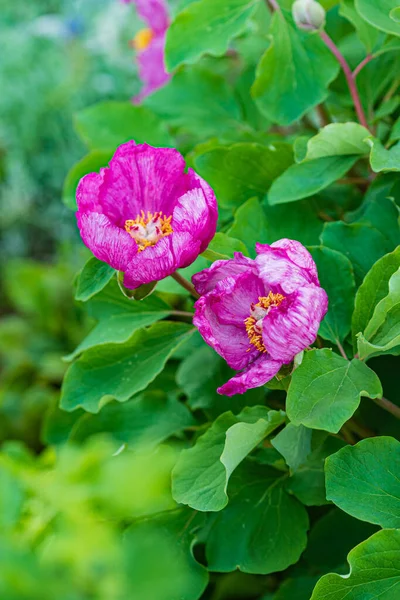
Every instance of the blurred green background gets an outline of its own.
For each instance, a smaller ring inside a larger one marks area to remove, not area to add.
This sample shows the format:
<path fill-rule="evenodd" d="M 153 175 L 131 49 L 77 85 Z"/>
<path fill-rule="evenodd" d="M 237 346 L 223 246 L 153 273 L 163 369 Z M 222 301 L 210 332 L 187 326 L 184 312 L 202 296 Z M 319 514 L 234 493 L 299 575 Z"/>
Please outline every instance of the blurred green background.
<path fill-rule="evenodd" d="M 115 0 L 44 0 L 26 1 L 0 0 L 0 32 L 1 46 L 0 77 L 0 254 L 1 258 L 0 331 L 0 442 L 9 439 L 21 439 L 36 451 L 41 448 L 40 431 L 43 418 L 48 407 L 56 402 L 65 366 L 61 357 L 73 350 L 88 328 L 87 317 L 73 302 L 73 282 L 75 274 L 89 255 L 80 240 L 73 212 L 63 205 L 61 198 L 64 179 L 72 165 L 86 153 L 73 127 L 73 113 L 100 100 L 117 99 L 126 100 L 138 90 L 134 58 L 129 42 L 138 23 L 133 10 Z"/>

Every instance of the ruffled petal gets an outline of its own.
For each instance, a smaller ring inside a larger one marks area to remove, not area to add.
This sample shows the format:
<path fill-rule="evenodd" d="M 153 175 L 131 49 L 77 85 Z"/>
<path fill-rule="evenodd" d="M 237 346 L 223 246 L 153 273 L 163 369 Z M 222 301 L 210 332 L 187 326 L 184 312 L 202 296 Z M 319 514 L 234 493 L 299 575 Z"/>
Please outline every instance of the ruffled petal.
<path fill-rule="evenodd" d="M 263 320 L 263 342 L 271 358 L 286 363 L 291 362 L 295 355 L 314 342 L 321 322 L 327 312 L 328 300 L 326 292 L 320 287 L 311 284 L 300 288 L 284 301 L 276 308 L 272 308 Z"/>
<path fill-rule="evenodd" d="M 203 223 L 203 231 L 201 249 L 201 253 L 205 250 L 215 234 L 218 218 L 218 203 L 214 191 L 209 184 L 190 168 L 188 170 L 189 187 L 199 187 L 202 191 L 204 195 L 206 204 L 208 208 L 206 223 Z"/>
<path fill-rule="evenodd" d="M 137 254 L 137 244 L 125 230 L 121 230 L 112 223 L 106 215 L 95 213 L 78 213 L 77 218 L 81 236 L 85 244 L 93 253 L 98 259 L 105 262 L 115 269 L 124 271 L 129 263 Z"/>
<path fill-rule="evenodd" d="M 162 238 L 153 246 L 149 246 L 135 256 L 128 266 L 125 272 L 124 285 L 129 289 L 134 289 L 145 283 L 161 280 L 170 275 L 178 269 L 187 266 L 193 262 L 198 255 L 200 243 L 192 238 L 191 234 L 187 232 L 174 233 L 167 237 Z"/>
<path fill-rule="evenodd" d="M 123 0 L 133 2 L 136 6 L 137 12 L 141 19 L 145 21 L 152 30 L 158 33 L 166 30 L 169 25 L 169 19 L 167 3 L 163 0 Z"/>
<path fill-rule="evenodd" d="M 77 188 L 76 195 L 78 210 L 80 213 L 89 212 L 103 213 L 103 208 L 99 201 L 99 191 L 104 179 L 106 168 L 101 168 L 99 173 L 94 172 L 86 175 L 80 180 Z"/>
<path fill-rule="evenodd" d="M 245 328 L 244 321 L 250 316 L 252 303 L 257 303 L 259 298 L 264 295 L 263 281 L 251 271 L 249 271 L 234 277 L 228 277 L 219 282 L 215 287 L 214 294 L 220 301 L 213 303 L 213 309 L 221 323 L 234 325 Z"/>
<path fill-rule="evenodd" d="M 254 273 L 257 273 L 256 264 L 254 260 L 246 257 L 240 252 L 236 252 L 233 259 L 229 260 L 220 260 L 216 261 L 208 268 L 203 270 L 192 277 L 192 281 L 197 292 L 202 295 L 207 293 L 214 289 L 217 283 L 226 277 L 238 275 L 250 270 Z"/>
<path fill-rule="evenodd" d="M 230 284 L 225 280 L 219 284 L 215 290 L 206 295 L 202 296 L 195 304 L 195 313 L 193 321 L 206 343 L 215 349 L 217 353 L 223 357 L 231 368 L 238 370 L 245 368 L 255 357 L 259 355 L 259 352 L 249 344 L 249 339 L 244 324 L 243 314 L 239 313 L 236 317 L 232 313 L 230 323 L 225 322 L 221 322 L 218 313 L 221 310 L 220 303 L 225 300 L 225 286 Z M 231 279 L 231 283 L 234 289 L 234 278 L 227 278 Z"/>
<path fill-rule="evenodd" d="M 103 211 L 118 227 L 123 227 L 126 220 L 135 218 L 143 210 L 153 212 L 161 211 L 167 216 L 171 215 L 177 197 L 187 185 L 187 177 L 184 173 L 185 165 L 184 159 L 178 151 L 172 148 L 154 148 L 146 144 L 137 145 L 133 142 L 128 142 L 118 148 L 110 162 L 109 168 L 104 169 L 102 173 L 103 181 L 98 190 L 98 202 L 102 207 Z"/>
<path fill-rule="evenodd" d="M 199 242 L 200 252 L 207 247 L 209 242 L 215 234 L 216 227 L 217 213 L 215 197 L 213 203 L 209 204 L 202 188 L 197 188 L 191 189 L 178 199 L 174 209 L 172 223 L 173 230 L 179 232 L 190 232 L 193 238 Z"/>
<path fill-rule="evenodd" d="M 282 366 L 282 363 L 265 356 L 261 356 L 249 365 L 243 372 L 236 375 L 223 385 L 217 389 L 217 393 L 224 395 L 231 396 L 245 393 L 248 389 L 259 387 L 271 380 L 278 372 Z"/>
<path fill-rule="evenodd" d="M 165 34 L 161 33 L 154 38 L 146 49 L 138 52 L 136 57 L 138 65 L 140 79 L 144 84 L 143 88 L 138 95 L 134 97 L 134 103 L 138 104 L 146 97 L 165 85 L 171 79 L 171 75 L 166 72 L 164 56 L 165 56 Z"/>
<path fill-rule="evenodd" d="M 298 287 L 312 283 L 319 286 L 318 274 L 316 266 L 310 254 L 301 243 L 293 240 L 286 239 L 282 239 L 270 245 L 266 244 L 256 244 L 257 256 L 256 260 L 260 274 L 268 287 L 275 288 L 280 288 L 283 292 L 290 293 L 296 290 Z"/>

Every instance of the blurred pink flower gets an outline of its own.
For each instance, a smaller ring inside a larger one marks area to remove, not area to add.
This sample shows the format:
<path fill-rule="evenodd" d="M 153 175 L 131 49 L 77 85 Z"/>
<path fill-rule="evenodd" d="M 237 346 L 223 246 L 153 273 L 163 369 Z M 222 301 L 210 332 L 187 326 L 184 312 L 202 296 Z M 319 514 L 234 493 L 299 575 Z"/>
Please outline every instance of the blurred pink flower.
<path fill-rule="evenodd" d="M 168 8 L 165 0 L 122 0 L 126 3 L 135 3 L 138 14 L 146 23 L 149 27 L 139 31 L 133 41 L 133 45 L 137 52 L 137 58 L 139 70 L 139 75 L 144 85 L 142 91 L 133 99 L 137 103 L 141 102 L 144 98 L 158 89 L 167 83 L 171 76 L 165 71 L 164 54 L 166 33 L 169 25 L 169 21 Z"/>
<path fill-rule="evenodd" d="M 177 150 L 170 148 L 155 148 L 145 144 L 137 145 L 131 140 L 117 149 L 108 167 L 100 169 L 100 173 L 90 173 L 82 178 L 77 188 L 77 221 L 83 241 L 98 259 L 107 263 L 115 269 L 124 272 L 124 285 L 131 290 L 143 284 L 163 279 L 180 268 L 188 266 L 204 251 L 215 234 L 217 219 L 217 202 L 213 191 L 206 182 L 191 169 L 185 174 L 185 161 Z"/>
<path fill-rule="evenodd" d="M 203 296 L 196 302 L 194 322 L 204 340 L 218 352 L 232 368 L 241 372 L 217 390 L 228 396 L 243 393 L 249 389 L 263 385 L 275 376 L 282 366 L 291 362 L 295 355 L 314 342 L 321 322 L 327 312 L 328 304 L 327 293 L 320 287 L 316 266 L 309 252 L 297 241 L 283 239 L 270 245 L 257 244 L 257 258 L 253 260 L 237 252 L 234 259 L 217 261 L 209 268 L 193 276 L 193 282 L 197 292 Z"/>

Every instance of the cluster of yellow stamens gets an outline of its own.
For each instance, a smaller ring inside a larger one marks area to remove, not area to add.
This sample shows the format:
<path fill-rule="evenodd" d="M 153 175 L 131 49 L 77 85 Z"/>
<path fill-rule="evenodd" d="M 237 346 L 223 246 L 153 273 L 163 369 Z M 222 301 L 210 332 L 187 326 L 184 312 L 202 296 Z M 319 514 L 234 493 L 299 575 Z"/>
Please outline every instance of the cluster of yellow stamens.
<path fill-rule="evenodd" d="M 250 315 L 244 322 L 250 343 L 258 350 L 263 353 L 267 353 L 262 337 L 262 321 L 272 307 L 278 307 L 285 298 L 284 296 L 278 293 L 269 292 L 268 297 L 259 297 L 259 302 L 251 304 L 251 310 Z M 247 351 L 251 351 L 250 347 Z"/>
<path fill-rule="evenodd" d="M 154 32 L 149 28 L 144 28 L 138 32 L 135 36 L 132 41 L 132 46 L 138 51 L 142 51 L 147 49 L 154 37 Z"/>
<path fill-rule="evenodd" d="M 138 251 L 140 252 L 149 246 L 155 245 L 160 239 L 173 233 L 173 230 L 171 224 L 172 216 L 167 217 L 161 212 L 152 213 L 148 211 L 147 216 L 142 209 L 140 216 L 139 214 L 134 220 L 130 219 L 125 221 L 125 229 L 138 244 Z"/>

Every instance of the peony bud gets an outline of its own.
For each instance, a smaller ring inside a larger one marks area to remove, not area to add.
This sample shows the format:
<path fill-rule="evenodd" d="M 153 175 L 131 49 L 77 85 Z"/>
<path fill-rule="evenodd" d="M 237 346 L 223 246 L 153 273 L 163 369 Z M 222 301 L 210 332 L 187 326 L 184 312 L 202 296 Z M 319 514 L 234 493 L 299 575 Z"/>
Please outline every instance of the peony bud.
<path fill-rule="evenodd" d="M 325 24 L 325 10 L 319 3 L 314 0 L 296 0 L 292 7 L 292 12 L 294 20 L 298 28 L 308 30 L 318 30 Z"/>

